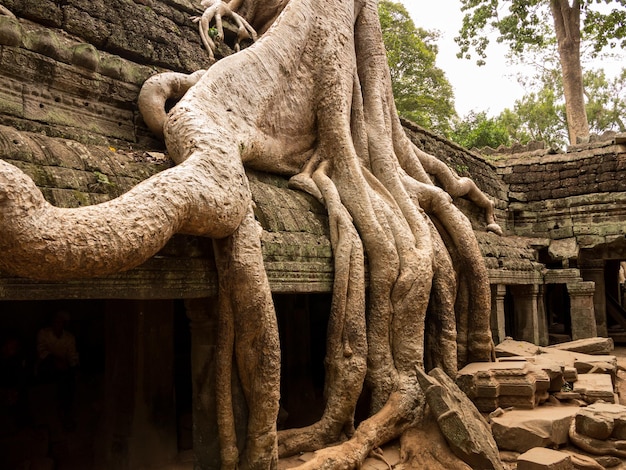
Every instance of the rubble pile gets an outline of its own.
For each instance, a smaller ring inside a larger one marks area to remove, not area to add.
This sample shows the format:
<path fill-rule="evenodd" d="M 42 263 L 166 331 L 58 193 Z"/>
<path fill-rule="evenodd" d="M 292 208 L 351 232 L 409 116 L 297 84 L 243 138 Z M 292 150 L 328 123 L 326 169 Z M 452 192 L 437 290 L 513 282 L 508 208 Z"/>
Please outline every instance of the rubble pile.
<path fill-rule="evenodd" d="M 521 470 L 626 468 L 626 406 L 621 405 L 616 390 L 618 368 L 617 359 L 613 354 L 613 341 L 609 338 L 589 338 L 547 347 L 542 347 L 508 338 L 496 347 L 497 361 L 492 363 L 473 363 L 460 370 L 455 383 L 471 400 L 479 411 L 488 418 L 492 433 L 503 461 L 512 462 L 510 468 Z"/>

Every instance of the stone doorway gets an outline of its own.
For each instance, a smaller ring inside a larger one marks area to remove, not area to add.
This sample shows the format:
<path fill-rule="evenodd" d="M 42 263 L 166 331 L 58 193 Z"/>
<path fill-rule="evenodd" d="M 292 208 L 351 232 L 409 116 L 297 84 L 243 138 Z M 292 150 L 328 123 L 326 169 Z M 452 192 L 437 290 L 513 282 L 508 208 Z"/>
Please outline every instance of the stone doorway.
<path fill-rule="evenodd" d="M 64 470 L 83 470 L 151 468 L 175 461 L 184 438 L 191 444 L 190 434 L 183 431 L 181 417 L 190 407 L 189 326 L 186 320 L 186 335 L 175 335 L 175 319 L 186 318 L 182 301 L 162 300 L 43 300 L 39 301 L 0 301 L 0 337 L 3 344 L 10 338 L 17 338 L 20 369 L 19 390 L 22 397 L 17 407 L 4 402 L 0 414 L 0 467 L 4 470 L 22 469 L 30 461 L 30 468 Z M 80 361 L 75 373 L 71 424 L 64 419 L 67 414 L 59 405 L 60 389 L 57 382 L 45 382 L 37 374 L 37 332 L 48 323 L 48 319 L 61 309 L 70 317 L 65 329 L 74 335 Z M 187 360 L 186 371 L 182 368 L 183 359 Z"/>

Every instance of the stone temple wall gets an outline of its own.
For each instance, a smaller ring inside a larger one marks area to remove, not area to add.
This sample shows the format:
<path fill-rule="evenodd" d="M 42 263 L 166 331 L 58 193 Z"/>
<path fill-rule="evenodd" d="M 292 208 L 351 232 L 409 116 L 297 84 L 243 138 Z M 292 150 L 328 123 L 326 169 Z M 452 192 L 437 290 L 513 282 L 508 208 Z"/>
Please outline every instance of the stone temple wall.
<path fill-rule="evenodd" d="M 202 10 L 188 1 L 134 2 L 129 0 L 93 1 L 72 0 L 65 2 L 39 1 L 6 1 L 2 3 L 20 19 L 0 15 L 0 123 L 20 129 L 92 144 L 153 148 L 161 146 L 144 126 L 137 108 L 137 95 L 144 80 L 156 72 L 168 70 L 189 72 L 208 67 L 209 60 L 201 45 L 195 24 L 189 18 Z"/>
<path fill-rule="evenodd" d="M 518 154 L 496 162 L 499 174 L 508 186 L 510 202 L 508 207 L 509 227 L 516 235 L 534 237 L 546 237 L 553 240 L 575 239 L 577 245 L 582 248 L 611 242 L 626 235 L 626 146 L 619 136 L 606 141 L 574 146 L 565 153 L 552 154 L 547 151 L 538 151 Z"/>
<path fill-rule="evenodd" d="M 201 11 L 199 0 L 65 0 L 61 2 L 49 0 L 4 0 L 2 4 L 18 17 L 46 27 L 51 31 L 63 31 L 75 37 L 78 41 L 92 45 L 100 51 L 104 51 L 144 65 L 160 67 L 182 72 L 191 72 L 209 65 L 206 56 L 201 51 L 201 45 L 196 26 L 188 19 Z"/>
<path fill-rule="evenodd" d="M 17 19 L 0 15 L 0 156 L 30 175 L 51 203 L 63 207 L 75 207 L 99 203 L 117 196 L 147 177 L 172 165 L 161 142 L 154 138 L 144 124 L 137 107 L 137 98 L 142 84 L 151 75 L 164 71 L 192 72 L 210 65 L 191 17 L 200 13 L 199 1 L 175 0 L 67 0 L 62 2 L 22 0 L 5 0 L 2 4 L 16 15 Z M 284 180 L 264 175 L 250 175 L 258 216 L 265 229 L 263 243 L 268 272 L 274 292 L 328 292 L 332 285 L 332 265 L 324 209 L 305 195 L 288 189 Z M 147 263 L 143 270 L 127 274 L 129 296 L 151 296 L 149 286 L 157 279 L 180 296 L 209 295 L 215 283 L 206 282 L 211 270 L 209 243 L 199 243 L 188 238 L 177 237 L 157 258 Z M 493 165 L 477 155 L 408 122 L 403 122 L 407 133 L 419 147 L 443 160 L 461 176 L 471 176 L 484 191 L 495 199 L 499 223 L 506 224 L 506 187 Z M 490 269 L 504 272 L 508 278 L 536 278 L 537 269 L 532 248 L 519 239 L 514 242 L 485 233 L 483 213 L 470 202 L 459 199 L 457 203 L 473 222 Z M 105 291 L 120 296 L 122 277 L 85 285 L 84 296 L 96 295 L 109 280 L 113 283 Z M 38 296 L 62 295 L 54 285 L 37 284 Z M 17 282 L 4 294 L 17 298 L 26 295 Z M 193 274 L 182 284 L 179 274 L 185 262 Z M 71 286 L 72 295 L 79 295 L 80 286 Z M 219 54 L 229 53 L 224 47 Z"/>
<path fill-rule="evenodd" d="M 409 121 L 403 120 L 402 122 L 406 132 L 411 139 L 418 147 L 435 156 L 445 163 L 461 177 L 469 177 L 475 181 L 478 187 L 494 200 L 496 209 L 496 216 L 503 229 L 506 229 L 506 210 L 508 203 L 507 185 L 503 181 L 496 171 L 496 167 L 482 156 L 458 145 Z M 484 217 L 482 211 L 472 203 L 459 198 L 456 203 L 472 222 L 475 230 L 480 231 L 484 230 Z"/>

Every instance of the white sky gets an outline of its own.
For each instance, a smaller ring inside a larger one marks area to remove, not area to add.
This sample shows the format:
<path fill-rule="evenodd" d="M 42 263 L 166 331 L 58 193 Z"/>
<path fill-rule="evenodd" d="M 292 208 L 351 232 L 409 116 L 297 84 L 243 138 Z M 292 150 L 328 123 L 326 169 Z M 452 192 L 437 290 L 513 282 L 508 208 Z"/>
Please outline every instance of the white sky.
<path fill-rule="evenodd" d="M 438 30 L 441 36 L 438 42 L 439 52 L 437 58 L 437 66 L 443 70 L 454 89 L 456 110 L 462 118 L 470 111 L 484 111 L 493 116 L 497 115 L 505 108 L 512 108 L 516 99 L 520 99 L 526 92 L 517 81 L 517 72 L 524 71 L 521 67 L 508 64 L 505 57 L 508 48 L 492 40 L 487 51 L 486 66 L 478 67 L 475 63 L 475 58 L 468 60 L 456 58 L 458 47 L 454 40 L 458 33 L 462 21 L 461 2 L 457 0 L 396 0 L 404 4 L 416 26 L 431 30 Z M 597 68 L 603 67 L 609 76 L 615 75 L 625 63 L 617 60 L 611 61 L 604 60 Z"/>

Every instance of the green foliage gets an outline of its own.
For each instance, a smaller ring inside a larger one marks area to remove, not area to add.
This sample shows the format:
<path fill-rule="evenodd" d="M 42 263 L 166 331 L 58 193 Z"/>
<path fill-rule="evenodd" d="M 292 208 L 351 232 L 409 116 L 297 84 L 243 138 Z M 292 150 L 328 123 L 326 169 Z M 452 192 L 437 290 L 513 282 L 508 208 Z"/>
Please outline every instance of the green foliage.
<path fill-rule="evenodd" d="M 477 53 L 479 66 L 484 64 L 489 40 L 486 34 L 496 31 L 497 41 L 508 44 L 513 54 L 520 55 L 527 51 L 529 47 L 543 47 L 554 41 L 554 28 L 550 7 L 550 0 L 461 0 L 463 10 L 465 14 L 459 36 L 454 39 L 460 46 L 459 58 L 472 59 L 472 52 Z M 626 0 L 581 0 L 580 3 L 583 38 L 598 52 L 605 46 L 626 48 Z"/>
<path fill-rule="evenodd" d="M 438 50 L 435 43 L 438 38 L 437 33 L 416 27 L 402 4 L 387 0 L 381 0 L 378 5 L 381 26 L 391 74 L 392 86 L 396 106 L 400 115 L 418 124 L 446 135 L 450 132 L 452 119 L 455 115 L 453 90 L 443 71 L 434 65 Z"/>
<path fill-rule="evenodd" d="M 586 20 L 583 28 L 583 32 L 592 42 L 596 53 L 605 47 L 615 48 L 619 46 L 622 49 L 626 48 L 626 10 L 615 8 L 618 4 L 622 7 L 626 6 L 626 0 L 611 1 L 607 0 L 596 0 L 596 3 L 604 3 L 612 7 L 609 12 L 601 12 L 590 8 L 591 1 L 584 2 L 583 8 L 586 13 Z"/>
<path fill-rule="evenodd" d="M 483 111 L 478 113 L 471 111 L 467 116 L 456 122 L 450 136 L 453 141 L 468 149 L 488 147 L 496 148 L 502 145 L 506 146 L 510 144 L 510 138 L 507 128 L 496 118 L 491 118 Z"/>
<path fill-rule="evenodd" d="M 502 113 L 500 118 L 509 130 L 514 141 L 524 144 L 530 141 L 543 141 L 550 145 L 562 146 L 566 144 L 568 139 L 565 107 L 561 100 L 562 92 L 553 86 L 548 85 L 538 91 L 530 93 L 515 102 L 513 113 Z M 511 114 L 515 115 L 519 124 L 512 126 Z"/>
<path fill-rule="evenodd" d="M 612 80 L 608 80 L 603 70 L 585 72 L 584 79 L 585 92 L 587 100 L 586 109 L 591 131 L 598 134 L 611 130 L 621 132 L 626 132 L 626 126 L 624 121 L 626 114 L 626 69 L 622 69 L 621 74 Z"/>
<path fill-rule="evenodd" d="M 505 109 L 495 120 L 506 129 L 513 143 L 525 144 L 531 141 L 542 141 L 554 146 L 563 147 L 568 141 L 562 85 L 560 74 L 553 70 L 548 70 L 542 75 L 540 85 L 537 90 L 529 93 L 515 103 L 513 109 Z M 626 113 L 626 69 L 623 69 L 620 75 L 612 80 L 608 80 L 603 70 L 591 70 L 584 73 L 586 108 L 591 133 L 601 134 L 607 131 L 626 132 L 624 117 Z"/>

